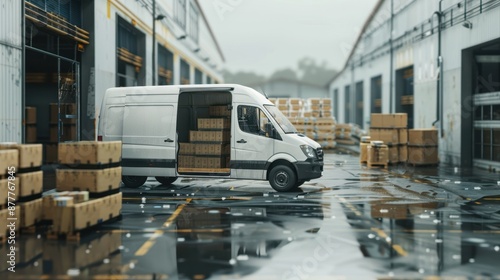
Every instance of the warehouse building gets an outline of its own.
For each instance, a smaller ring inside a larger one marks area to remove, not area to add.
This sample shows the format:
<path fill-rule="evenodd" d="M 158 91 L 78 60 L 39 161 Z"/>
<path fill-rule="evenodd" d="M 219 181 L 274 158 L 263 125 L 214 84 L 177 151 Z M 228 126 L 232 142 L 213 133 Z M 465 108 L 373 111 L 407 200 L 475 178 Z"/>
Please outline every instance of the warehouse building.
<path fill-rule="evenodd" d="M 329 89 L 334 101 L 334 114 L 340 122 L 352 122 L 368 129 L 371 113 L 408 113 L 408 128 L 437 128 L 439 132 L 439 153 L 441 162 L 465 167 L 474 166 L 500 169 L 500 27 L 500 0 L 444 0 L 436 1 L 414 0 L 380 0 L 364 25 L 343 69 L 330 83 Z"/>
<path fill-rule="evenodd" d="M 111 87 L 152 85 L 222 83 L 221 70 L 224 65 L 224 56 L 197 0 L 176 0 L 168 1 L 146 0 L 37 0 L 4 0 L 0 12 L 0 56 L 2 63 L 0 67 L 0 141 L 54 143 L 70 140 L 91 140 L 95 139 L 96 121 L 104 92 Z"/>

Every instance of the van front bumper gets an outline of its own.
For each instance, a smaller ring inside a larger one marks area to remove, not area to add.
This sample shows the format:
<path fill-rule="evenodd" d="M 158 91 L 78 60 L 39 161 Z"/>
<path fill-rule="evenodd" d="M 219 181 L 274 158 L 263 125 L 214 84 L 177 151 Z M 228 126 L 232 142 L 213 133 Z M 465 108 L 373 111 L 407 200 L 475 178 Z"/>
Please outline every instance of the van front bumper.
<path fill-rule="evenodd" d="M 297 173 L 297 180 L 300 181 L 307 181 L 312 179 L 319 178 L 322 176 L 323 166 L 323 161 L 308 159 L 308 160 L 300 162 L 296 162 L 294 163 Z"/>

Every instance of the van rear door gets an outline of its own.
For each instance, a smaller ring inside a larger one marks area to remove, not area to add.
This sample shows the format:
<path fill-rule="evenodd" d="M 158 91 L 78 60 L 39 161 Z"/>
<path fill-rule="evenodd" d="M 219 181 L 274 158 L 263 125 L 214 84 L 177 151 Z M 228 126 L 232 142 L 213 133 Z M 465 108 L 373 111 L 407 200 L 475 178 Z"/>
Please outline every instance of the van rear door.
<path fill-rule="evenodd" d="M 123 134 L 123 146 L 122 165 L 124 169 L 124 174 L 134 176 L 157 176 L 176 177 L 175 163 L 177 142 L 176 135 L 176 125 L 177 95 L 162 95 L 156 94 L 147 96 L 141 95 L 128 95 L 126 99 L 124 111 Z"/>

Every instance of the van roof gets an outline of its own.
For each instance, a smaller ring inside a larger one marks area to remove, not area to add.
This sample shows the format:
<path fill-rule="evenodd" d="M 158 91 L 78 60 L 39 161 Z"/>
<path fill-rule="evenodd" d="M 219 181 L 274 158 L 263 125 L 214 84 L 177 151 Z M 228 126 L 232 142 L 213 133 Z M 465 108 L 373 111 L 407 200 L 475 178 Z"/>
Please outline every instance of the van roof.
<path fill-rule="evenodd" d="M 270 103 L 270 101 L 261 93 L 257 91 L 252 88 L 237 84 L 198 84 L 194 85 L 172 85 L 150 86 L 121 87 L 110 88 L 106 91 L 106 95 L 111 94 L 115 96 L 125 96 L 129 94 L 142 94 L 146 93 L 153 94 L 179 94 L 183 92 L 206 91 L 230 91 L 236 93 L 252 93 L 255 98 L 259 99 L 260 102 L 265 103 Z"/>

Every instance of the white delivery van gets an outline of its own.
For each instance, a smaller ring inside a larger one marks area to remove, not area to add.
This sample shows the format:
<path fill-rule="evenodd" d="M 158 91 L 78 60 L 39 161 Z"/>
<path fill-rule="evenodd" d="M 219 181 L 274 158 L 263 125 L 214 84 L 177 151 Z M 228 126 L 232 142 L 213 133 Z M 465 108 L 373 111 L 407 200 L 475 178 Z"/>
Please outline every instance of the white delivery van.
<path fill-rule="evenodd" d="M 284 115 L 262 94 L 250 88 L 239 85 L 192 85 L 125 87 L 108 89 L 105 93 L 99 117 L 98 132 L 98 141 L 122 140 L 122 181 L 128 187 L 138 187 L 143 185 L 148 177 L 154 177 L 161 183 L 167 185 L 173 182 L 179 177 L 198 177 L 267 180 L 276 191 L 289 191 L 312 179 L 321 177 L 323 169 L 323 151 L 318 143 L 299 133 Z"/>

